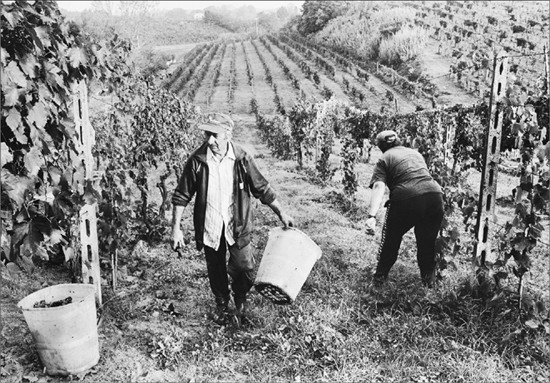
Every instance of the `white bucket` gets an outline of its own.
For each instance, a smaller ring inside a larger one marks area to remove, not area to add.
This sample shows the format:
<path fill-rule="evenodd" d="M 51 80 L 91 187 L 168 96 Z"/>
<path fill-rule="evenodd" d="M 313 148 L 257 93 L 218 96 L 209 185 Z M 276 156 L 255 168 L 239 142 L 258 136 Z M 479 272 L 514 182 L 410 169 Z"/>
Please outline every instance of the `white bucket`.
<path fill-rule="evenodd" d="M 27 296 L 18 303 L 22 311 L 36 344 L 37 350 L 41 360 L 49 375 L 64 375 L 77 374 L 85 371 L 94 366 L 99 360 L 99 351 L 95 299 L 95 286 L 87 284 L 61 284 L 42 289 Z M 33 308 L 34 304 L 43 300 L 47 303 L 58 301 L 71 296 L 72 303 L 57 307 Z"/>
<path fill-rule="evenodd" d="M 267 244 L 256 276 L 255 285 L 256 290 L 276 304 L 291 304 L 296 298 L 316 262 L 322 255 L 321 249 L 305 234 L 299 230 L 294 228 L 285 229 L 278 227 L 270 230 Z"/>

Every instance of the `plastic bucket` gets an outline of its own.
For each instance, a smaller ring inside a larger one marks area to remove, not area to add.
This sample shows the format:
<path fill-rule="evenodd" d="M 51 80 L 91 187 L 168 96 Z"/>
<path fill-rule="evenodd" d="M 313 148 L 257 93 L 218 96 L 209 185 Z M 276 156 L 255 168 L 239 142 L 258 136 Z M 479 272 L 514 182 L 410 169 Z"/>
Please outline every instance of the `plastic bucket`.
<path fill-rule="evenodd" d="M 95 286 L 87 284 L 62 284 L 42 289 L 29 295 L 20 301 L 18 305 L 21 309 L 36 344 L 37 350 L 41 360 L 49 375 L 64 375 L 77 374 L 85 371 L 94 366 L 99 360 L 99 351 L 95 299 Z M 45 300 L 46 304 L 72 297 L 72 303 L 56 307 L 34 308 L 35 303 Z"/>
<path fill-rule="evenodd" d="M 276 304 L 291 304 L 296 298 L 316 262 L 322 255 L 321 249 L 305 234 L 297 229 L 291 228 L 285 229 L 278 227 L 270 230 L 268 240 L 255 280 L 255 287 L 258 292 Z"/>

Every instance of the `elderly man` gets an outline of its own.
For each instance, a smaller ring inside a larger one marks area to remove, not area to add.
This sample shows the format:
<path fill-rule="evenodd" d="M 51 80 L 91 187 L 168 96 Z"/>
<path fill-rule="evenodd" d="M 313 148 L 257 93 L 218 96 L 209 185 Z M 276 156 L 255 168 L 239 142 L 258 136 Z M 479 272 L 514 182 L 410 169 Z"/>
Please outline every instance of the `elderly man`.
<path fill-rule="evenodd" d="M 180 225 L 184 209 L 196 194 L 193 216 L 196 246 L 198 250 L 204 249 L 210 285 L 217 307 L 214 321 L 219 324 L 226 325 L 231 313 L 229 309 L 230 295 L 228 273 L 231 278 L 231 288 L 233 292 L 236 313 L 235 318 L 241 323 L 245 318 L 247 294 L 253 285 L 252 275 L 255 264 L 251 246 L 252 218 L 251 195 L 273 210 L 286 228 L 293 225 L 293 219 L 283 211 L 271 186 L 260 172 L 251 156 L 242 148 L 231 141 L 234 124 L 231 118 L 224 114 L 214 113 L 207 122 L 198 126 L 205 134 L 204 143 L 189 156 L 172 199 L 173 204 L 172 243 L 173 248 L 184 247 L 184 242 Z M 229 260 L 226 261 L 226 250 L 229 250 Z"/>
<path fill-rule="evenodd" d="M 388 130 L 377 134 L 377 145 L 383 153 L 374 169 L 370 184 L 372 191 L 371 203 L 368 218 L 366 222 L 368 229 L 373 231 L 376 225 L 376 215 L 380 206 L 387 186 L 390 192 L 385 222 L 382 233 L 382 242 L 379 250 L 377 267 L 374 276 L 374 284 L 379 286 L 386 280 L 389 272 L 396 261 L 403 235 L 413 227 L 417 243 L 417 259 L 422 281 L 428 287 L 432 287 L 435 279 L 436 258 L 435 249 L 435 244 L 442 221 L 444 212 L 441 186 L 432 177 L 429 172 L 424 159 L 418 151 L 402 146 L 398 137 L 394 131 Z"/>

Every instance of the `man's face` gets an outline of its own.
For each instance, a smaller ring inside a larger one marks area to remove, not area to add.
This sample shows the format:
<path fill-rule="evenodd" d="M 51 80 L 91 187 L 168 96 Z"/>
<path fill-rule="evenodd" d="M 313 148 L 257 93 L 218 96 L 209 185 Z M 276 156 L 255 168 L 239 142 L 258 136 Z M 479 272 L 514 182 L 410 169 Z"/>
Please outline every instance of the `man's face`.
<path fill-rule="evenodd" d="M 205 131 L 205 138 L 208 143 L 209 148 L 211 149 L 214 154 L 223 156 L 226 153 L 231 136 L 231 133 L 228 131 L 224 133 L 214 133 Z"/>

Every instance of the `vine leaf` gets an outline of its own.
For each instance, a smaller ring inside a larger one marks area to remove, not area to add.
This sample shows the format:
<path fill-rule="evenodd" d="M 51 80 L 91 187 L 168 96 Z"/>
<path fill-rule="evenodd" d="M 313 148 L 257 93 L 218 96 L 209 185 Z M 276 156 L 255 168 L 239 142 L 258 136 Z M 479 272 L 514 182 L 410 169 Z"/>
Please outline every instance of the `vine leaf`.
<path fill-rule="evenodd" d="M 29 274 L 33 273 L 35 269 L 35 266 L 30 257 L 23 255 L 15 262 L 24 270 Z"/>
<path fill-rule="evenodd" d="M 5 18 L 11 26 L 13 28 L 18 23 L 18 19 L 22 16 L 20 14 L 12 12 L 6 12 L 4 9 L 4 7 L 2 7 L 2 17 L 6 17 Z"/>
<path fill-rule="evenodd" d="M 32 79 L 36 78 L 36 70 L 37 62 L 35 56 L 31 55 L 32 54 L 27 54 L 23 60 L 19 62 L 20 66 L 22 70 L 26 75 Z"/>
<path fill-rule="evenodd" d="M 8 106 L 10 107 L 16 105 L 19 97 L 19 90 L 15 87 L 11 87 L 7 86 L 5 89 L 4 94 L 5 99 L 4 102 L 4 106 Z"/>
<path fill-rule="evenodd" d="M 32 180 L 26 177 L 16 176 L 13 175 L 8 171 L 2 168 L 1 173 L 1 180 L 3 191 L 5 191 L 10 199 L 18 206 L 22 205 L 25 199 L 25 192 L 33 188 L 33 184 Z"/>
<path fill-rule="evenodd" d="M 5 67 L 7 64 L 7 59 L 11 57 L 4 47 L 1 47 L 0 50 L 1 57 L 0 58 L 1 64 Z M 2 77 L 4 77 L 3 75 Z"/>
<path fill-rule="evenodd" d="M 26 221 L 28 222 L 19 223 L 14 225 L 13 230 L 11 241 L 14 247 L 19 245 L 27 235 L 29 231 L 29 226 L 30 222 Z"/>
<path fill-rule="evenodd" d="M 20 87 L 25 88 L 26 88 L 27 84 L 26 76 L 24 74 L 19 68 L 19 67 L 15 61 L 11 61 L 5 69 L 5 74 L 12 82 Z"/>
<path fill-rule="evenodd" d="M 2 225 L 0 229 L 0 251 L 5 255 L 3 256 L 9 257 L 10 253 L 10 243 L 9 236 L 7 232 L 6 225 Z"/>
<path fill-rule="evenodd" d="M 75 256 L 75 252 L 73 248 L 71 247 L 63 247 L 63 251 L 65 258 L 65 262 L 67 262 L 74 258 Z"/>
<path fill-rule="evenodd" d="M 13 156 L 11 152 L 5 142 L 2 142 L 0 145 L 1 152 L 0 155 L 0 168 L 4 166 L 6 164 L 12 162 L 13 158 Z"/>
<path fill-rule="evenodd" d="M 11 128 L 14 133 L 16 133 L 21 122 L 21 115 L 19 111 L 15 108 L 11 108 L 6 119 L 6 121 L 7 125 Z M 25 142 L 23 142 L 17 137 L 19 142 L 24 143 L 26 143 L 26 138 L 24 135 L 23 138 L 25 138 Z"/>
<path fill-rule="evenodd" d="M 45 234 L 49 236 L 51 233 L 51 222 L 46 217 L 42 216 L 36 216 L 29 222 L 28 231 L 28 235 L 27 240 L 32 250 L 36 251 L 44 239 Z"/>
<path fill-rule="evenodd" d="M 26 155 L 25 154 L 24 160 L 25 166 L 29 172 L 29 176 L 36 176 L 42 165 L 44 161 L 43 157 L 39 149 L 34 145 Z"/>
<path fill-rule="evenodd" d="M 56 66 L 49 62 L 45 62 L 44 64 L 43 62 L 43 68 L 45 73 L 45 77 L 47 84 L 51 87 L 55 89 L 59 87 L 63 87 L 63 80 L 61 76 L 59 75 L 60 69 Z"/>
<path fill-rule="evenodd" d="M 62 170 L 55 166 L 50 166 L 48 169 L 48 173 L 50 177 L 52 183 L 54 186 L 58 186 L 61 181 L 63 173 L 62 174 Z"/>
<path fill-rule="evenodd" d="M 45 47 L 50 47 L 51 45 L 50 34 L 49 29 L 43 26 L 37 26 L 39 27 L 34 27 L 34 32 L 36 33 L 37 39 L 35 39 L 35 42 L 42 45 L 41 50 Z"/>
<path fill-rule="evenodd" d="M 70 61 L 71 65 L 75 68 L 77 68 L 81 65 L 85 65 L 87 63 L 87 59 L 85 54 L 83 50 L 81 48 L 75 47 L 70 49 L 69 50 L 68 54 Z"/>
<path fill-rule="evenodd" d="M 29 110 L 27 120 L 35 125 L 39 129 L 43 129 L 46 124 L 48 116 L 45 105 L 41 102 L 37 102 L 33 107 L 33 108 Z"/>
<path fill-rule="evenodd" d="M 93 183 L 91 181 L 87 180 L 86 179 L 86 184 L 83 197 L 87 204 L 93 204 L 97 202 L 97 201 L 101 199 L 101 196 L 97 190 L 93 187 Z"/>

